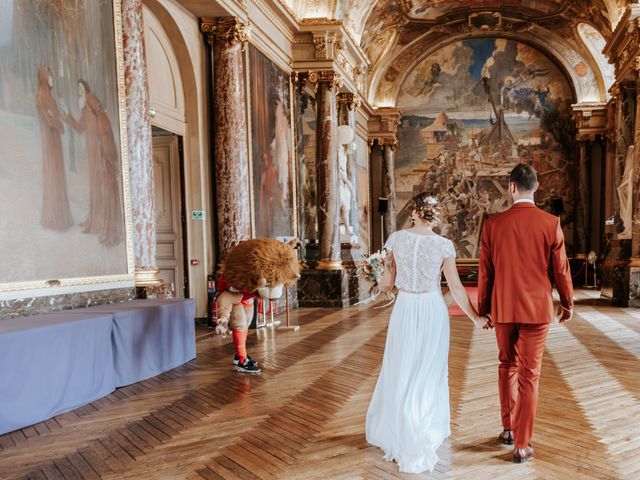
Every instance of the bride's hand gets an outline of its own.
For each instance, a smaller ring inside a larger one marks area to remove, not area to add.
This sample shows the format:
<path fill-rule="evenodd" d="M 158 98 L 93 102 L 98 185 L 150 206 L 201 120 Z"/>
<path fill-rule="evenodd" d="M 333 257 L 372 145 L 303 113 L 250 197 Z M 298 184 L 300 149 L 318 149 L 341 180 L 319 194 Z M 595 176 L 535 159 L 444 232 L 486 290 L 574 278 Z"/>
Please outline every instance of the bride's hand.
<path fill-rule="evenodd" d="M 485 330 L 488 330 L 494 327 L 490 317 L 486 316 L 479 316 L 473 320 L 474 324 L 477 328 L 481 328 Z"/>

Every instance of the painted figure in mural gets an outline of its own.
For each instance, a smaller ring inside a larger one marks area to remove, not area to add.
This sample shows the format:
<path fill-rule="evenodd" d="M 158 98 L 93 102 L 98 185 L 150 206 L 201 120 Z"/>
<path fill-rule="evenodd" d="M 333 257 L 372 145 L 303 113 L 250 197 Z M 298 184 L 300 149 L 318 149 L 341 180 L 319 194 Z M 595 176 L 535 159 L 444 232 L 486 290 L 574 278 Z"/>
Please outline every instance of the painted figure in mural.
<path fill-rule="evenodd" d="M 352 200 L 356 195 L 352 184 L 352 180 L 349 178 L 348 157 L 346 150 L 348 146 L 339 146 L 339 174 L 340 196 L 339 210 L 340 222 L 340 229 L 341 233 L 352 234 L 353 230 L 350 220 Z"/>
<path fill-rule="evenodd" d="M 41 225 L 46 228 L 58 231 L 65 231 L 73 225 L 73 220 L 70 209 L 65 172 L 65 167 L 61 137 L 65 129 L 58 105 L 53 95 L 53 76 L 49 68 L 45 66 L 41 66 L 38 72 L 38 85 L 36 95 L 36 106 L 39 119 L 41 136 L 43 164 L 43 198 L 41 218 Z"/>
<path fill-rule="evenodd" d="M 85 80 L 78 80 L 79 106 L 81 110 L 80 119 L 75 119 L 71 113 L 66 112 L 65 120 L 77 132 L 85 135 L 87 156 L 89 165 L 90 196 L 88 217 L 82 224 L 84 233 L 97 234 L 101 243 L 107 246 L 113 246 L 122 242 L 124 237 L 124 227 L 119 155 L 110 121 L 100 102 Z"/>
<path fill-rule="evenodd" d="M 259 218 L 259 230 L 261 235 L 267 236 L 271 235 L 273 223 L 272 218 L 267 208 L 272 208 L 274 204 L 276 174 L 276 170 L 273 162 L 267 153 L 263 153 L 260 162 L 260 189 L 259 187 L 260 196 L 261 214 Z"/>
<path fill-rule="evenodd" d="M 310 175 L 307 158 L 303 153 L 300 158 L 302 194 L 305 215 L 304 216 L 304 239 L 317 239 L 317 224 L 316 226 L 317 210 L 315 201 L 316 195 L 316 191 L 315 186 Z"/>
<path fill-rule="evenodd" d="M 283 79 L 278 82 L 277 93 L 275 103 L 275 133 L 271 146 L 272 154 L 276 167 L 279 196 L 278 200 L 284 213 L 289 211 L 290 199 L 289 183 L 290 177 L 290 144 L 291 134 L 289 113 L 285 104 L 285 83 Z"/>
<path fill-rule="evenodd" d="M 624 230 L 618 234 L 618 238 L 623 239 L 630 239 L 632 236 L 632 229 L 633 207 L 632 203 L 633 189 L 633 174 L 634 152 L 635 148 L 632 144 L 627 150 L 625 160 L 625 165 L 623 177 L 620 184 L 617 188 L 620 212 L 620 217 Z"/>

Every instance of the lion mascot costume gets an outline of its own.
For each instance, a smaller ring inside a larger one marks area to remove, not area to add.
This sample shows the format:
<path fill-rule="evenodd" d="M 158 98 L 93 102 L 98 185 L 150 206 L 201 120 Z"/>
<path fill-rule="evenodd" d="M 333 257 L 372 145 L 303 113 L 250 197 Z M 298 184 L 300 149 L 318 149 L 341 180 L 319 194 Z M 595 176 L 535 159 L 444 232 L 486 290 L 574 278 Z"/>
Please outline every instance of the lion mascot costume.
<path fill-rule="evenodd" d="M 290 244 L 267 238 L 259 238 L 242 241 L 232 248 L 223 262 L 221 274 L 218 284 L 219 293 L 217 297 L 218 317 L 217 333 L 225 334 L 230 326 L 236 350 L 234 361 L 236 370 L 245 373 L 259 373 L 260 369 L 257 362 L 247 355 L 246 342 L 248 331 L 254 312 L 254 298 L 273 300 L 280 298 L 283 293 L 283 287 L 293 285 L 300 277 L 300 265 L 296 253 Z"/>

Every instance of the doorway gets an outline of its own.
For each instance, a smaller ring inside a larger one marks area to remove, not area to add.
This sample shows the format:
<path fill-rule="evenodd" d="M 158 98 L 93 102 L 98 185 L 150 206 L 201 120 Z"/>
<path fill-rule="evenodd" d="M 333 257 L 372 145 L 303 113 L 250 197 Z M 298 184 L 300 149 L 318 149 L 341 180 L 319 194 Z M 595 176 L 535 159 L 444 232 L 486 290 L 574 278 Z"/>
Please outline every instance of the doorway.
<path fill-rule="evenodd" d="M 156 217 L 156 264 L 160 271 L 160 277 L 165 283 L 173 286 L 177 298 L 185 298 L 189 297 L 187 270 L 185 264 L 185 250 L 186 242 L 184 238 L 185 224 L 182 171 L 181 137 L 172 133 L 154 126 L 152 139 L 154 168 L 154 197 Z"/>

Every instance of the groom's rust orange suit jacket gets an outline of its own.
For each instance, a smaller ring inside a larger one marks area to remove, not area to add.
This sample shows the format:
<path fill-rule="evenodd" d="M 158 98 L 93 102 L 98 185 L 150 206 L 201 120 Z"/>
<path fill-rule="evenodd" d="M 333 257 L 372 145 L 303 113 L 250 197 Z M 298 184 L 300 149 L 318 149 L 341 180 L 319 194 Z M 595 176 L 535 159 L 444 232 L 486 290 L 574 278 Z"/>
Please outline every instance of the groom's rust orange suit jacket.
<path fill-rule="evenodd" d="M 540 210 L 533 203 L 518 203 L 506 211 L 489 218 L 484 224 L 481 241 L 478 298 L 480 315 L 491 314 L 494 323 L 522 323 L 539 324 L 550 323 L 554 318 L 551 280 L 550 275 L 552 271 L 560 297 L 563 308 L 573 308 L 573 288 L 570 268 L 559 218 Z"/>

